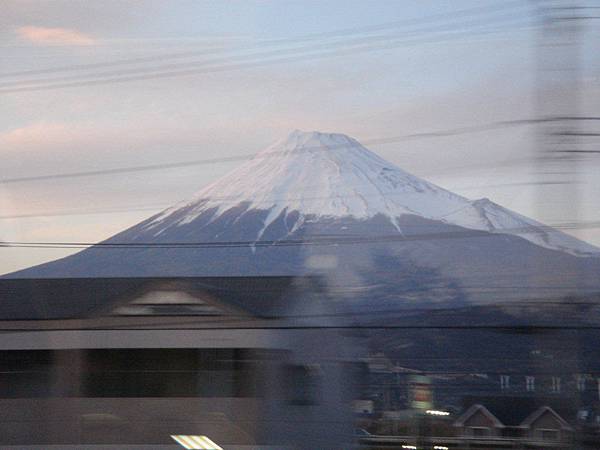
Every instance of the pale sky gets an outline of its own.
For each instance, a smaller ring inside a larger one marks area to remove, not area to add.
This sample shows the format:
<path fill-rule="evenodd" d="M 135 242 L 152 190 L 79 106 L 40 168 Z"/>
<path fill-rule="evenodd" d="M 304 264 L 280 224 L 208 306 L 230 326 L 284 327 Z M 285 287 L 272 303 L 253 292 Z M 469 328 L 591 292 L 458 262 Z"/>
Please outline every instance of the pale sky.
<path fill-rule="evenodd" d="M 500 1 L 231 1 L 129 1 L 3 0 L 0 21 L 0 151 L 2 179 L 175 162 L 254 153 L 295 129 L 346 133 L 361 141 L 532 117 L 535 113 L 537 32 L 525 6 L 530 2 L 503 9 Z M 585 156 L 580 166 L 577 203 L 563 185 L 539 185 L 533 160 L 536 148 L 534 127 L 522 126 L 457 136 L 372 145 L 368 147 L 404 169 L 469 198 L 487 197 L 512 210 L 551 224 L 600 221 L 598 155 Z M 240 161 L 165 170 L 90 177 L 0 184 L 0 241 L 99 241 L 190 195 L 237 165 Z M 597 115 L 600 103 L 598 33 L 588 23 L 582 57 L 580 114 Z M 88 80 L 106 73 L 119 77 L 127 70 L 162 70 L 197 69 L 187 75 L 46 90 L 18 90 L 37 78 L 41 84 Z M 0 248 L 0 274 L 67 255 L 68 250 Z M 32 74 L 22 72 L 121 61 L 148 57 L 147 62 Z M 568 232 L 600 246 L 600 230 L 589 225 Z M 314 60 L 304 57 L 307 45 L 339 53 Z M 373 47 L 363 51 L 346 51 L 348 43 L 366 36 Z M 456 17 L 456 11 L 489 5 L 491 14 Z M 276 50 L 277 63 L 243 66 L 250 61 L 266 61 L 262 53 Z M 592 136 L 581 142 L 581 148 L 598 149 L 600 138 Z M 584 129 L 599 132 L 600 123 L 589 123 Z M 332 39 L 331 32 L 346 30 Z"/>

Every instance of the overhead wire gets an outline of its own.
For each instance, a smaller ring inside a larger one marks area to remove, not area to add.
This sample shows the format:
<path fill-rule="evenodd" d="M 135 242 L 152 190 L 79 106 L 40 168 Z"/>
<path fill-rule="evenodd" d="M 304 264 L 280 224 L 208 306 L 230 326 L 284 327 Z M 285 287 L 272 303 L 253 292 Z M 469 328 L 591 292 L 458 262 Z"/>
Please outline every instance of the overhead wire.
<path fill-rule="evenodd" d="M 144 206 L 134 205 L 129 207 L 96 209 L 83 209 L 37 213 L 21 213 L 0 215 L 0 220 L 30 219 L 37 218 L 59 217 L 109 214 L 125 213 L 124 214 L 135 212 L 156 211 L 167 208 L 172 205 L 164 203 L 166 204 L 150 206 L 152 205 Z"/>
<path fill-rule="evenodd" d="M 286 156 L 281 152 L 274 151 L 260 154 L 253 153 L 231 156 L 180 161 L 176 162 L 120 167 L 105 169 L 17 177 L 0 178 L 0 184 L 8 184 L 71 178 L 108 175 L 159 170 L 233 162 L 261 159 L 276 158 Z M 600 116 L 596 117 L 567 118 L 561 117 L 553 118 L 504 120 L 475 125 L 432 131 L 395 136 L 362 140 L 363 145 L 383 145 L 406 141 L 424 139 L 447 137 L 488 131 L 516 126 L 530 125 L 539 123 L 569 120 L 600 120 Z M 295 150 L 294 153 L 304 153 L 348 148 L 348 144 L 339 144 L 326 147 L 319 146 L 311 147 L 305 147 Z"/>
<path fill-rule="evenodd" d="M 282 57 L 271 59 L 259 59 L 246 62 L 237 62 L 221 65 L 207 65 L 199 62 L 200 68 L 183 68 L 178 70 L 162 71 L 145 70 L 131 71 L 136 74 L 128 76 L 118 75 L 101 78 L 59 83 L 38 84 L 34 82 L 30 85 L 11 87 L 0 89 L 0 94 L 23 92 L 41 91 L 77 87 L 129 82 L 183 76 L 223 72 L 294 62 L 344 56 L 364 52 L 391 49 L 405 45 L 409 45 L 438 42 L 463 37 L 473 31 L 467 30 L 460 30 L 456 33 L 449 33 L 432 38 L 425 38 L 409 40 L 401 38 L 391 39 L 387 37 L 380 37 L 384 42 L 380 44 L 370 44 L 362 41 L 362 46 L 349 47 L 342 42 L 342 47 L 323 51 L 319 53 L 307 53 L 306 49 L 297 54 L 289 56 L 289 50 L 273 50 L 272 52 L 283 53 Z M 491 32 L 484 29 L 483 34 Z M 515 20 L 512 16 L 509 20 Z"/>
<path fill-rule="evenodd" d="M 345 36 L 383 31 L 403 27 L 412 27 L 442 20 L 446 21 L 453 18 L 463 19 L 473 15 L 485 15 L 506 10 L 517 11 L 529 6 L 518 0 L 513 0 L 494 5 L 479 6 L 430 15 L 422 17 L 392 21 L 380 24 L 320 32 L 294 37 L 269 39 L 225 50 L 225 52 L 234 52 L 242 50 L 250 50 L 264 47 L 284 45 L 310 41 L 345 37 Z M 202 56 L 207 54 L 222 53 L 223 49 L 204 49 L 199 51 L 191 51 L 173 54 L 165 54 L 116 60 L 96 63 L 69 65 L 55 67 L 7 72 L 0 73 L 0 78 L 8 78 L 18 76 L 27 76 L 63 72 L 86 70 L 143 63 Z"/>
<path fill-rule="evenodd" d="M 242 331 L 263 330 L 377 330 L 480 330 L 507 331 L 528 331 L 532 330 L 543 331 L 600 331 L 600 325 L 561 325 L 547 324 L 520 325 L 510 324 L 488 325 L 484 324 L 478 325 L 430 325 L 426 324 L 422 325 L 417 324 L 411 325 L 376 325 L 286 325 L 254 326 L 248 325 L 230 326 L 204 326 L 200 325 L 193 327 L 159 327 L 146 325 L 134 328 L 138 331 L 156 331 L 160 330 L 179 331 L 219 330 L 228 331 L 238 330 Z M 101 327 L 81 327 L 67 328 L 64 330 L 73 331 L 125 331 L 129 329 L 103 326 Z M 30 331 L 40 332 L 45 331 L 52 331 L 52 329 L 37 329 L 12 327 L 3 329 L 0 319 L 0 332 L 7 333 Z"/>
<path fill-rule="evenodd" d="M 367 236 L 363 235 L 315 235 L 300 239 L 257 240 L 235 241 L 208 241 L 186 242 L 125 242 L 105 241 L 101 242 L 65 241 L 48 242 L 44 241 L 0 241 L 0 248 L 59 248 L 64 249 L 93 247 L 97 249 L 135 249 L 158 248 L 169 249 L 173 248 L 182 249 L 235 248 L 265 248 L 311 246 L 331 246 L 388 243 L 406 243 L 415 241 L 477 238 L 496 238 L 513 233 L 530 233 L 543 235 L 552 231 L 549 227 L 532 225 L 519 227 L 505 228 L 498 230 L 489 230 L 465 229 L 440 232 L 405 234 L 401 233 L 393 234 Z"/>
<path fill-rule="evenodd" d="M 470 22 L 438 26 L 410 31 L 398 36 L 389 34 L 363 37 L 331 43 L 320 43 L 311 47 L 302 47 L 278 49 L 243 55 L 229 56 L 198 61 L 190 61 L 179 63 L 163 63 L 152 67 L 123 69 L 117 71 L 101 72 L 46 78 L 39 78 L 28 80 L 21 80 L 4 82 L 0 80 L 0 90 L 20 85 L 53 83 L 91 78 L 100 78 L 159 72 L 166 70 L 185 69 L 192 67 L 210 67 L 216 64 L 227 63 L 232 61 L 236 62 L 261 58 L 293 54 L 297 53 L 302 54 L 307 51 L 317 51 L 323 48 L 327 50 L 340 46 L 345 47 L 381 41 L 394 41 L 405 36 L 409 37 L 420 34 L 435 33 L 441 31 L 455 30 L 466 31 L 461 27 L 468 26 L 484 26 L 514 18 L 513 14 L 505 17 L 497 17 L 491 22 Z"/>

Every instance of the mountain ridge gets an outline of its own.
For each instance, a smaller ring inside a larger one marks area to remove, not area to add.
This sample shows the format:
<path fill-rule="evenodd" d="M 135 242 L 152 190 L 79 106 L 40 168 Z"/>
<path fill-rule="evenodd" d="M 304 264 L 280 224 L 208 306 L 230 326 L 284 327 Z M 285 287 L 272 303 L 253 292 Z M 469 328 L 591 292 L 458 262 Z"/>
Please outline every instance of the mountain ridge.
<path fill-rule="evenodd" d="M 378 214 L 386 215 L 400 233 L 397 218 L 407 213 L 475 230 L 513 234 L 544 247 L 581 256 L 600 255 L 600 250 L 569 235 L 553 229 L 501 206 L 486 198 L 470 200 L 411 174 L 388 162 L 366 148 L 353 138 L 338 133 L 304 132 L 295 130 L 287 137 L 259 152 L 256 157 L 201 190 L 190 200 L 163 211 L 144 227 L 144 231 L 153 230 L 155 237 L 168 229 L 192 222 L 205 211 L 217 208 L 212 217 L 216 217 L 233 207 L 245 204 L 248 210 L 269 210 L 264 227 L 255 238 L 259 241 L 265 229 L 281 214 L 296 211 L 300 213 L 300 224 L 305 216 L 330 217 L 352 217 L 359 220 L 371 218 Z"/>
<path fill-rule="evenodd" d="M 414 305 L 447 306 L 545 298 L 548 294 L 566 296 L 600 291 L 600 261 L 595 248 L 572 237 L 499 206 L 488 199 L 469 200 L 410 174 L 384 160 L 349 137 L 337 134 L 296 132 L 266 149 L 254 158 L 203 189 L 192 199 L 161 212 L 113 236 L 102 243 L 65 258 L 6 275 L 7 278 L 55 277 L 176 276 L 250 276 L 319 274 L 327 277 L 332 286 L 344 286 L 353 302 L 366 301 L 367 309 L 378 307 L 392 309 Z M 323 236 L 339 238 L 326 245 L 303 245 Z M 201 246 L 203 244 L 240 243 L 234 246 Z M 138 248 L 118 247 L 123 244 L 139 244 Z M 276 245 L 289 240 L 295 245 Z"/>

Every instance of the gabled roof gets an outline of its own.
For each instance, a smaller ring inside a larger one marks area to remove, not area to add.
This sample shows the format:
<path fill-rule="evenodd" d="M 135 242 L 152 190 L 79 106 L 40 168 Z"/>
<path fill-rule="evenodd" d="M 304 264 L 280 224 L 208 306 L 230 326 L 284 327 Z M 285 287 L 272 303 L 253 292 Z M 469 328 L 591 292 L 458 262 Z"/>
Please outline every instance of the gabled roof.
<path fill-rule="evenodd" d="M 545 397 L 536 395 L 532 396 L 490 395 L 486 396 L 465 396 L 463 406 L 468 409 L 472 404 L 479 404 L 483 405 L 507 427 L 518 427 L 535 411 L 545 406 L 550 407 L 562 417 L 567 419 L 575 417 L 578 408 L 576 402 L 570 398 L 551 396 Z"/>
<path fill-rule="evenodd" d="M 552 415 L 560 424 L 562 429 L 572 430 L 572 427 L 555 411 L 551 407 L 547 406 L 542 406 L 535 411 L 531 414 L 522 422 L 521 426 L 525 428 L 529 428 L 540 418 L 547 413 Z"/>
<path fill-rule="evenodd" d="M 166 286 L 181 293 L 211 306 L 219 306 L 219 310 L 241 310 L 250 317 L 265 318 L 280 317 L 286 314 L 293 302 L 301 293 L 304 299 L 316 288 L 316 280 L 299 277 L 276 276 L 278 277 L 164 277 L 122 278 L 66 278 L 44 279 L 0 279 L 0 321 L 7 321 L 91 318 L 109 314 L 117 308 L 134 302 L 153 290 L 164 290 Z"/>
<path fill-rule="evenodd" d="M 223 301 L 221 294 L 213 289 L 180 280 L 154 280 L 143 285 L 133 293 L 129 292 L 125 295 L 115 299 L 104 307 L 99 308 L 95 313 L 100 315 L 137 317 L 144 316 L 188 316 L 205 317 L 224 316 L 247 317 L 251 315 L 246 311 Z"/>
<path fill-rule="evenodd" d="M 464 426 L 465 422 L 473 416 L 479 412 L 483 414 L 490 419 L 493 423 L 495 427 L 500 428 L 504 428 L 504 424 L 493 414 L 484 406 L 480 404 L 475 404 L 468 409 L 459 417 L 458 417 L 454 423 L 454 426 L 460 427 Z"/>

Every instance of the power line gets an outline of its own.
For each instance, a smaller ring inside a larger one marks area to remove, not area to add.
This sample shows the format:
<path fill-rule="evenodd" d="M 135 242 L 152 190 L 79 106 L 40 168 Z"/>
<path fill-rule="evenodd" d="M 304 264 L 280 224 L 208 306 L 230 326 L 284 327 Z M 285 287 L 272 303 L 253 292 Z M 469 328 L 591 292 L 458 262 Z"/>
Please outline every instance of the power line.
<path fill-rule="evenodd" d="M 96 79 L 61 83 L 33 85 L 29 86 L 0 89 L 0 94 L 40 91 L 99 85 L 167 78 L 182 76 L 224 72 L 236 70 L 241 70 L 278 64 L 345 56 L 363 52 L 384 50 L 396 48 L 400 46 L 438 42 L 464 37 L 468 32 L 460 32 L 437 36 L 437 38 L 406 40 L 384 38 L 389 42 L 373 45 L 364 44 L 360 47 L 343 48 L 316 53 L 301 53 L 291 56 L 285 56 L 278 58 L 238 63 L 236 62 L 224 65 L 209 66 L 202 69 L 193 68 L 168 71 L 164 72 L 140 71 L 136 75 L 126 76 L 118 76 Z"/>
<path fill-rule="evenodd" d="M 250 160 L 284 156 L 279 151 L 260 154 L 254 153 L 234 156 L 182 161 L 179 162 L 120 167 L 115 168 L 86 171 L 39 175 L 9 178 L 0 178 L 0 184 L 7 184 L 75 178 L 110 175 L 179 168 Z M 370 139 L 361 142 L 365 145 L 382 145 L 414 140 L 448 137 L 495 130 L 516 126 L 523 126 L 546 122 L 575 121 L 600 121 L 600 116 L 584 116 L 580 117 L 551 117 L 539 119 L 521 119 L 497 121 L 484 124 L 427 132 L 415 133 L 404 135 Z M 330 150 L 347 148 L 346 143 L 325 148 L 321 147 L 306 147 L 295 151 L 298 153 Z"/>
<path fill-rule="evenodd" d="M 111 208 L 84 210 L 86 209 L 53 212 L 35 213 L 27 213 L 7 215 L 0 215 L 0 220 L 25 219 L 31 218 L 50 217 L 72 216 L 91 215 L 125 213 L 149 211 L 155 211 L 161 209 L 168 208 L 172 204 L 161 204 L 163 205 L 147 206 L 133 206 L 125 208 Z"/>
<path fill-rule="evenodd" d="M 0 241 L 0 248 L 55 248 L 64 249 L 93 247 L 97 249 L 146 249 L 151 248 L 174 249 L 241 248 L 264 248 L 310 246 L 330 246 L 387 243 L 394 242 L 400 243 L 429 240 L 479 238 L 485 238 L 496 237 L 510 233 L 530 233 L 544 235 L 552 230 L 545 225 L 533 226 L 507 228 L 496 231 L 467 229 L 455 231 L 424 233 L 406 235 L 402 234 L 363 236 L 317 235 L 302 239 L 259 240 L 249 241 L 226 241 L 172 242 L 81 242 L 7 241 Z"/>
<path fill-rule="evenodd" d="M 153 67 L 123 69 L 114 71 L 45 78 L 0 82 L 0 90 L 21 85 L 54 83 L 68 81 L 81 81 L 87 79 L 154 73 L 166 70 L 185 69 L 192 67 L 210 67 L 217 64 L 257 59 L 261 61 L 264 57 L 285 56 L 296 53 L 302 54 L 306 52 L 331 49 L 339 46 L 344 47 L 365 44 L 372 42 L 396 40 L 405 36 L 411 37 L 415 35 L 433 33 L 444 31 L 458 30 L 465 31 L 460 27 L 489 25 L 489 22 L 472 21 L 470 22 L 438 26 L 410 31 L 399 36 L 390 34 L 371 36 L 331 43 L 320 43 L 315 45 L 271 50 L 257 53 L 244 54 L 231 57 L 224 57 L 198 61 L 191 61 L 180 63 L 161 64 Z M 515 18 L 511 15 L 497 18 L 493 21 L 502 21 Z"/>
<path fill-rule="evenodd" d="M 6 220 L 36 218 L 71 216 L 107 214 L 153 211 L 157 212 L 175 208 L 170 204 L 163 204 L 152 206 L 134 206 L 126 208 L 115 208 L 83 210 L 75 210 L 60 212 L 28 213 L 8 215 L 0 215 L 0 220 Z M 571 230 L 594 229 L 600 228 L 600 221 L 580 221 L 578 222 L 560 222 L 544 224 L 541 226 L 558 230 Z M 221 197 L 210 197 L 210 200 L 217 200 L 224 203 L 236 204 L 240 197 L 229 196 Z M 431 218 L 433 220 L 440 220 L 470 206 L 466 205 L 449 213 Z M 302 197 L 287 199 L 290 200 L 296 200 L 300 199 L 317 200 L 333 198 L 330 196 L 320 196 L 318 197 Z M 529 230 L 538 231 L 536 227 L 532 226 L 531 228 L 508 229 L 508 231 L 519 231 L 526 232 Z M 265 204 L 281 200 L 276 198 L 265 200 Z M 389 193 L 384 196 L 397 195 L 402 195 L 402 193 Z"/>
<path fill-rule="evenodd" d="M 110 175 L 158 170 L 232 162 L 245 161 L 252 159 L 275 158 L 284 156 L 279 151 L 260 154 L 247 154 L 234 156 L 182 161 L 178 162 L 113 168 L 107 169 L 29 176 L 24 177 L 0 178 L 0 184 L 8 184 L 50 180 Z M 522 119 L 498 121 L 484 124 L 428 132 L 416 133 L 404 135 L 370 139 L 361 142 L 365 145 L 381 145 L 413 140 L 447 137 L 466 134 L 482 132 L 515 126 L 529 125 L 544 121 L 564 120 L 564 118 L 549 119 Z M 299 153 L 348 148 L 348 144 L 338 144 L 326 148 L 320 147 L 306 147 L 295 151 Z M 580 120 L 600 120 L 600 117 L 589 118 L 587 117 Z"/>
<path fill-rule="evenodd" d="M 234 52 L 241 50 L 246 50 L 278 45 L 283 45 L 322 39 L 344 37 L 350 35 L 369 33 L 391 29 L 395 29 L 402 26 L 410 28 L 417 25 L 455 18 L 461 19 L 473 15 L 484 15 L 509 9 L 518 10 L 529 6 L 518 0 L 504 2 L 497 5 L 489 5 L 470 8 L 444 13 L 440 13 L 418 18 L 393 21 L 371 26 L 349 28 L 310 34 L 293 38 L 271 39 L 254 44 L 247 45 L 230 50 Z M 123 59 L 97 63 L 54 67 L 43 69 L 38 69 L 0 73 L 0 78 L 6 78 L 20 76 L 26 76 L 93 69 L 151 62 L 185 58 L 221 52 L 221 49 L 208 50 L 184 52 L 176 54 L 167 54 L 144 57 Z"/>
<path fill-rule="evenodd" d="M 502 324 L 496 325 L 373 325 L 287 325 L 253 326 L 248 325 L 232 326 L 200 326 L 199 323 L 197 327 L 163 327 L 151 326 L 136 327 L 134 331 L 156 331 L 160 330 L 177 331 L 192 331 L 207 330 L 216 331 L 221 330 L 228 331 L 239 330 L 243 331 L 260 330 L 319 330 L 323 329 L 340 330 L 484 330 L 507 331 L 561 331 L 565 330 L 578 331 L 600 331 L 600 325 L 539 325 L 535 324 L 529 325 Z M 67 331 L 119 331 L 128 330 L 127 328 L 111 327 L 92 327 L 86 328 L 75 327 L 63 329 Z M 0 331 L 4 333 L 31 331 L 53 331 L 53 329 L 9 328 L 2 328 L 0 319 Z"/>

